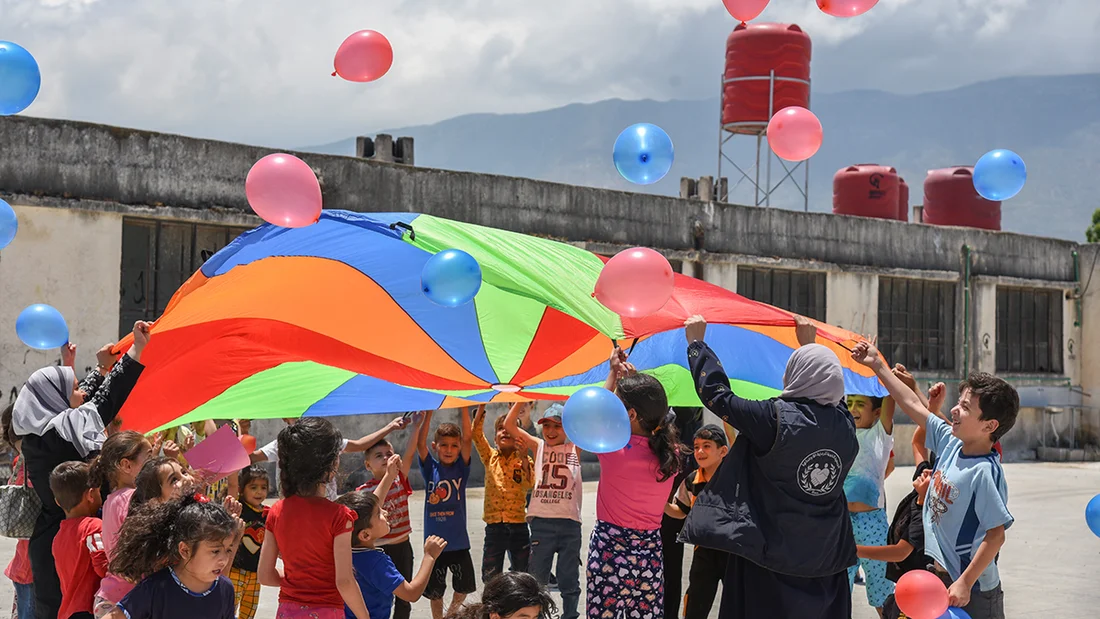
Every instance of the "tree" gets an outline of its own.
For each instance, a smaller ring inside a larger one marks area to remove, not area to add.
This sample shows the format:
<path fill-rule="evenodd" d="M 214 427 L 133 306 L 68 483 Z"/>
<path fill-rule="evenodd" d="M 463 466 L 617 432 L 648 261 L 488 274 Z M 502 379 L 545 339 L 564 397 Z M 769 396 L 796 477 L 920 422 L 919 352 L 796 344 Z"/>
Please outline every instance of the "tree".
<path fill-rule="evenodd" d="M 1086 238 L 1089 243 L 1096 243 L 1100 242 L 1100 209 L 1097 209 L 1092 216 L 1092 223 L 1086 231 Z"/>

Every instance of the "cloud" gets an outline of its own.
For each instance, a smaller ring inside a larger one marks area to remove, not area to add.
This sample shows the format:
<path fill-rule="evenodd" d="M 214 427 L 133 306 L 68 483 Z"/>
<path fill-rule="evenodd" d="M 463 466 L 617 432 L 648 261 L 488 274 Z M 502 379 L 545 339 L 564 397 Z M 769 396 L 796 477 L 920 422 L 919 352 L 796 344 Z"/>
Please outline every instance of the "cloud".
<path fill-rule="evenodd" d="M 118 2 L 107 0 L 0 0 L 1 36 L 25 45 L 37 56 L 44 74 L 42 94 L 27 114 L 76 119 L 276 146 L 298 146 L 321 143 L 378 129 L 424 123 L 472 112 L 519 112 L 611 98 L 700 98 L 717 96 L 726 37 L 734 24 L 718 0 L 558 0 L 549 3 L 508 0 L 393 0 L 352 3 L 334 0 L 213 0 Z M 1100 1 L 1028 2 L 1024 0 L 885 0 L 863 17 L 843 21 L 821 14 L 811 0 L 774 0 L 760 19 L 798 23 L 814 38 L 814 80 L 817 91 L 868 88 L 910 92 L 939 89 L 1006 75 L 1100 71 L 1100 47 L 1094 35 L 1100 25 Z M 389 75 L 374 84 L 352 84 L 330 76 L 332 54 L 346 35 L 361 28 L 380 30 L 394 43 L 396 61 Z"/>

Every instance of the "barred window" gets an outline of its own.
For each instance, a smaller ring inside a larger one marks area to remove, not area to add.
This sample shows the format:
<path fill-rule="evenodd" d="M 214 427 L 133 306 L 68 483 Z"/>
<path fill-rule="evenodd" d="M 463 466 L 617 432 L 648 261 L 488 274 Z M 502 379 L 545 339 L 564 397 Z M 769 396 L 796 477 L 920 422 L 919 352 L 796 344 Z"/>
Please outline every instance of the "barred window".
<path fill-rule="evenodd" d="M 998 287 L 996 311 L 996 370 L 1007 372 L 1063 373 L 1063 293 L 1058 290 Z"/>
<path fill-rule="evenodd" d="M 878 332 L 879 347 L 890 364 L 899 363 L 914 371 L 951 370 L 956 369 L 955 328 L 957 295 L 955 283 L 902 278 L 879 277 Z"/>
<path fill-rule="evenodd" d="M 819 321 L 824 321 L 826 316 L 826 275 L 821 272 L 813 272 L 738 266 L 737 274 L 737 292 L 744 297 L 806 316 Z"/>

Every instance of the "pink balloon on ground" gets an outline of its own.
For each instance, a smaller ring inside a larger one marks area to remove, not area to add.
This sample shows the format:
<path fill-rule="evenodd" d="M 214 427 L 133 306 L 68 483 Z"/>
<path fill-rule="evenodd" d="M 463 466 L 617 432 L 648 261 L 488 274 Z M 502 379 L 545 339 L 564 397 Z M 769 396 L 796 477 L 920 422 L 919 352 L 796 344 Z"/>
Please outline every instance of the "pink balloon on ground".
<path fill-rule="evenodd" d="M 830 15 L 838 17 L 853 17 L 861 15 L 867 12 L 877 4 L 878 0 L 817 0 L 817 4 L 822 11 Z"/>
<path fill-rule="evenodd" d="M 672 296 L 674 285 L 674 275 L 668 260 L 660 253 L 648 248 L 632 248 L 621 252 L 609 260 L 604 266 L 596 283 L 594 295 L 600 303 L 621 316 L 632 317 L 643 317 L 659 312 Z"/>
<path fill-rule="evenodd" d="M 723 3 L 730 14 L 736 19 L 742 22 L 746 22 L 756 18 L 760 15 L 768 4 L 769 0 L 723 0 Z"/>
<path fill-rule="evenodd" d="M 790 161 L 802 161 L 810 158 L 817 152 L 823 142 L 823 128 L 817 117 L 810 110 L 797 106 L 791 106 L 781 110 L 772 117 L 767 128 L 767 137 L 770 148 L 780 158 Z"/>
<path fill-rule="evenodd" d="M 385 36 L 373 30 L 360 30 L 346 38 L 337 51 L 334 60 L 335 74 L 346 80 L 356 82 L 370 82 L 378 79 L 387 73 L 393 63 L 393 52 L 391 44 Z"/>
<path fill-rule="evenodd" d="M 253 165 L 246 178 L 245 189 L 248 202 L 258 216 L 273 225 L 290 228 L 305 227 L 318 221 L 322 208 L 322 194 L 316 175 L 306 163 L 293 155 L 278 153 L 266 156 Z"/>

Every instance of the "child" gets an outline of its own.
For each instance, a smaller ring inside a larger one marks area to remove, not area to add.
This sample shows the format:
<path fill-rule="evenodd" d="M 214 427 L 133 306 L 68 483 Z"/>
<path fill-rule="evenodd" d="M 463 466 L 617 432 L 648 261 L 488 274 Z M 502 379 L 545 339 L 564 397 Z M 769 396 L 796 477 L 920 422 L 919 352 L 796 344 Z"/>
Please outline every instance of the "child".
<path fill-rule="evenodd" d="M 261 465 L 253 465 L 240 470 L 238 477 L 239 497 L 242 507 L 241 518 L 245 525 L 240 548 L 235 556 L 230 576 L 234 586 L 235 598 L 235 608 L 239 606 L 238 619 L 253 619 L 259 604 L 259 583 L 257 577 L 258 562 L 265 531 L 264 527 L 269 513 L 269 508 L 262 503 L 268 498 L 269 482 L 266 470 Z"/>
<path fill-rule="evenodd" d="M 895 405 L 888 398 L 884 408 L 883 398 L 849 394 L 846 405 L 854 420 L 859 448 L 856 458 L 843 484 L 856 545 L 879 546 L 885 545 L 889 524 L 886 517 L 884 483 L 893 446 L 893 417 Z M 868 602 L 881 616 L 886 598 L 893 593 L 894 586 L 886 577 L 886 563 L 862 558 L 858 564 L 848 568 L 849 587 L 854 585 L 855 576 L 861 565 L 866 579 L 866 594 Z"/>
<path fill-rule="evenodd" d="M 728 452 L 727 436 L 722 429 L 714 425 L 707 425 L 696 432 L 693 438 L 693 454 L 698 467 L 694 475 L 682 482 L 673 502 L 666 506 L 665 513 L 674 518 L 685 519 L 699 494 L 714 475 Z M 726 569 L 727 553 L 718 550 L 696 546 L 689 573 L 689 584 L 685 602 L 685 619 L 705 619 L 709 614 Z"/>
<path fill-rule="evenodd" d="M 411 580 L 414 561 L 413 547 L 410 541 L 411 527 L 408 497 L 412 495 L 412 489 L 408 479 L 408 474 L 417 449 L 417 437 L 414 432 L 409 439 L 404 456 L 399 458 L 397 476 L 385 491 L 382 509 L 386 512 L 390 530 L 387 534 L 375 540 L 375 546 L 380 548 L 392 560 L 400 574 L 407 580 Z M 356 490 L 378 492 L 390 463 L 396 455 L 390 442 L 383 437 L 364 453 L 365 467 L 372 477 Z M 394 601 L 393 619 L 409 619 L 411 612 L 410 602 L 397 597 Z"/>
<path fill-rule="evenodd" d="M 663 616 L 663 565 L 660 529 L 665 506 L 675 477 L 681 466 L 673 414 L 669 409 L 664 388 L 655 377 L 636 373 L 626 359 L 626 353 L 616 346 L 610 358 L 610 371 L 605 387 L 621 399 L 629 414 L 632 435 L 627 446 L 616 452 L 599 454 L 601 477 L 597 493 L 597 522 L 591 535 L 587 571 L 587 613 L 589 617 L 625 616 L 643 619 Z"/>
<path fill-rule="evenodd" d="M 485 584 L 485 588 L 479 603 L 467 605 L 452 610 L 445 619 L 550 619 L 557 615 L 555 603 L 545 588 L 530 574 L 519 572 L 501 573 Z"/>
<path fill-rule="evenodd" d="M 471 422 L 468 408 L 462 408 L 462 429 L 450 423 L 439 424 L 431 446 L 435 453 L 428 452 L 427 439 L 432 413 L 427 411 L 417 431 L 417 445 L 420 467 L 426 486 L 427 498 L 424 509 L 425 538 L 435 535 L 444 539 L 449 549 L 438 558 L 424 596 L 430 600 L 433 618 L 442 619 L 444 615 L 443 597 L 446 591 L 446 578 L 448 570 L 453 573 L 452 584 L 454 591 L 450 608 L 459 607 L 467 595 L 477 589 L 467 529 L 466 488 L 470 473 L 471 443 Z"/>
<path fill-rule="evenodd" d="M 104 441 L 100 455 L 92 461 L 90 472 L 92 483 L 98 486 L 107 485 L 111 491 L 104 501 L 102 509 L 103 517 L 102 539 L 109 559 L 113 559 L 115 546 L 118 542 L 122 525 L 128 514 L 137 475 L 151 455 L 152 445 L 145 437 L 134 431 L 124 431 L 112 435 Z M 96 594 L 95 614 L 98 619 L 108 612 L 133 588 L 133 584 L 109 571 Z"/>
<path fill-rule="evenodd" d="M 62 589 L 62 603 L 58 619 L 92 619 L 95 594 L 107 569 L 107 559 L 101 535 L 102 521 L 94 516 L 102 504 L 100 488 L 89 483 L 89 465 L 83 462 L 73 461 L 59 464 L 50 475 L 50 486 L 58 505 L 65 512 L 66 517 L 53 541 L 53 552 Z"/>
<path fill-rule="evenodd" d="M 483 519 L 486 524 L 482 570 L 482 579 L 484 583 L 503 570 L 505 555 L 509 555 L 512 571 L 528 571 L 531 540 L 526 518 L 527 493 L 533 488 L 533 465 L 526 448 L 518 451 L 515 437 L 504 428 L 505 417 L 498 417 L 494 425 L 496 449 L 490 446 L 484 434 L 485 405 L 478 407 L 473 420 L 473 441 L 486 471 Z"/>
<path fill-rule="evenodd" d="M 1019 408 L 1019 397 L 1014 388 L 1003 380 L 984 373 L 973 373 L 961 384 L 958 404 L 952 409 L 950 425 L 924 407 L 919 398 L 900 381 L 885 364 L 874 347 L 863 341 L 852 352 L 853 359 L 873 369 L 897 403 L 927 434 L 926 446 L 937 455 L 930 491 L 923 513 L 926 553 L 935 560 L 935 569 L 950 585 L 948 589 L 950 605 L 965 609 L 973 619 L 1004 617 L 1003 595 L 996 561 L 996 557 L 1005 541 L 1005 531 L 1014 521 L 1007 507 L 1007 485 L 994 444 L 1014 426 Z M 944 389 L 942 383 L 933 387 L 933 392 Z"/>
<path fill-rule="evenodd" d="M 309 416 L 282 429 L 278 436 L 278 462 L 284 498 L 270 507 L 257 570 L 259 584 L 266 586 L 280 587 L 277 619 L 343 619 L 345 603 L 358 619 L 370 619 L 352 565 L 352 533 L 357 516 L 354 511 L 326 499 L 326 488 L 337 472 L 343 442 L 340 434 L 327 419 Z M 276 560 L 281 555 L 284 569 L 277 569 Z"/>
<path fill-rule="evenodd" d="M 561 424 L 562 404 L 552 403 L 538 422 L 542 429 L 542 439 L 525 432 L 519 425 L 520 416 L 530 408 L 530 404 L 516 403 L 510 409 L 504 421 L 504 429 L 512 435 L 520 437 L 525 448 L 535 452 L 534 486 L 527 512 L 531 530 L 530 572 L 542 586 L 548 585 L 555 554 L 558 558 L 558 583 L 563 603 L 563 619 L 577 619 L 580 594 L 579 569 L 582 537 L 581 524 L 582 487 L 581 464 L 577 447 L 567 439 Z"/>
<path fill-rule="evenodd" d="M 158 503 L 181 497 L 185 489 L 193 490 L 195 481 L 188 470 L 184 468 L 175 456 L 158 456 L 147 461 L 135 479 L 135 488 L 128 507 L 131 511 L 139 506 L 149 502 Z"/>
<path fill-rule="evenodd" d="M 886 546 L 857 546 L 857 555 L 862 559 L 870 559 L 886 562 L 886 578 L 895 583 L 907 572 L 927 569 L 929 563 L 924 553 L 924 535 L 922 519 L 923 507 L 931 478 L 932 466 L 927 462 L 922 461 L 917 465 L 913 480 L 913 491 L 899 503 L 889 530 Z M 898 619 L 900 614 L 894 596 L 890 595 L 884 603 L 883 614 L 884 619 Z"/>
<path fill-rule="evenodd" d="M 3 574 L 13 582 L 14 596 L 12 619 L 34 619 L 34 581 L 29 556 L 29 541 L 25 539 L 17 540 L 15 552 Z M 26 470 L 21 454 L 21 439 L 16 435 L 12 426 L 13 405 L 9 404 L 0 415 L 0 434 L 16 453 L 11 466 L 12 472 L 8 485 L 22 485 L 26 479 Z M 26 483 L 30 486 L 29 479 Z"/>
<path fill-rule="evenodd" d="M 353 562 L 356 576 L 372 619 L 389 619 L 395 596 L 409 603 L 419 599 L 427 585 L 437 558 L 448 544 L 439 537 L 429 535 L 424 544 L 424 558 L 416 577 L 409 582 L 397 570 L 391 558 L 375 546 L 375 541 L 384 537 L 390 531 L 386 513 L 382 507 L 379 496 L 382 492 L 355 491 L 341 496 L 336 502 L 356 512 L 357 519 L 353 533 Z M 389 486 L 397 475 L 397 461 L 395 458 L 392 473 L 387 474 L 379 489 Z M 353 619 L 354 615 L 347 611 L 347 619 Z"/>
<path fill-rule="evenodd" d="M 115 555 L 111 561 L 111 572 L 139 582 L 107 617 L 111 619 L 190 619 L 195 618 L 234 619 L 234 597 L 232 584 L 225 575 L 240 538 L 240 523 L 220 505 L 210 502 L 203 495 L 189 495 L 164 503 L 147 505 L 126 519 Z"/>

